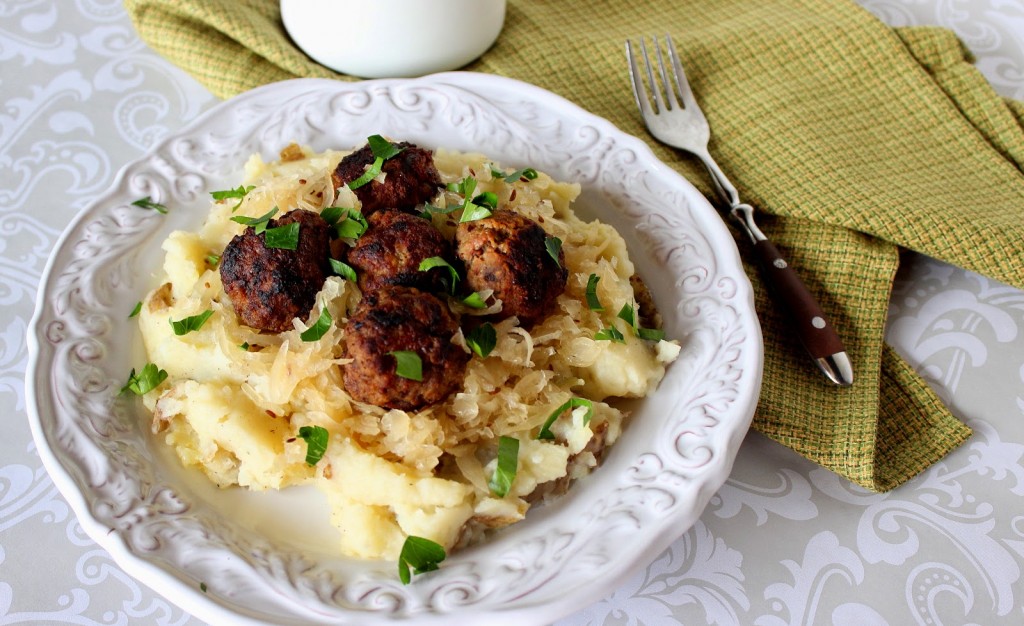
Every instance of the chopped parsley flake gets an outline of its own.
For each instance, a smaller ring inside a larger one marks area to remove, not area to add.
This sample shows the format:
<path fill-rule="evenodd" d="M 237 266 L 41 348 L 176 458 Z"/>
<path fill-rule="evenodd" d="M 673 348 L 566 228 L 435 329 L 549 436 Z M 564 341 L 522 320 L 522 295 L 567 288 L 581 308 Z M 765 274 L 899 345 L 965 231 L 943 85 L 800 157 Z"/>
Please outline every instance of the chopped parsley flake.
<path fill-rule="evenodd" d="M 637 330 L 637 334 L 640 338 L 651 341 L 660 341 L 665 338 L 665 334 L 664 330 L 639 327 Z"/>
<path fill-rule="evenodd" d="M 633 328 L 637 328 L 637 319 L 634 307 L 628 303 L 625 303 L 616 316 L 623 320 Z"/>
<path fill-rule="evenodd" d="M 236 216 L 231 218 L 231 221 L 247 226 L 253 227 L 256 234 L 262 234 L 267 228 L 268 223 L 272 216 L 277 213 L 279 207 L 273 207 L 272 209 L 262 216 L 257 218 L 252 218 L 244 216 Z"/>
<path fill-rule="evenodd" d="M 532 168 L 523 168 L 505 176 L 504 177 L 505 182 L 512 183 L 519 181 L 525 181 L 537 179 L 538 175 L 536 170 Z"/>
<path fill-rule="evenodd" d="M 332 323 L 332 317 L 325 306 L 321 311 L 316 323 L 300 334 L 301 341 L 309 342 L 316 341 L 323 337 L 330 328 Z"/>
<path fill-rule="evenodd" d="M 498 201 L 497 195 L 492 192 L 484 192 L 473 198 L 473 204 L 484 207 L 486 207 L 491 210 L 497 209 Z"/>
<path fill-rule="evenodd" d="M 154 363 L 147 363 L 139 374 L 136 374 L 135 368 L 131 370 L 127 383 L 121 388 L 120 393 L 124 393 L 130 391 L 140 396 L 154 389 L 158 386 L 166 379 L 168 375 L 166 371 L 158 368 Z"/>
<path fill-rule="evenodd" d="M 600 280 L 599 276 L 595 274 L 590 274 L 586 288 L 586 298 L 589 309 L 595 311 L 603 311 L 604 308 L 599 299 L 597 293 L 597 285 Z"/>
<path fill-rule="evenodd" d="M 548 440 L 554 439 L 554 435 L 549 428 L 564 411 L 575 409 L 579 407 L 585 407 L 586 409 L 583 420 L 584 425 L 588 425 L 593 413 L 593 403 L 589 400 L 583 398 L 573 397 L 553 411 L 544 423 L 537 435 L 537 439 Z"/>
<path fill-rule="evenodd" d="M 351 282 L 356 282 L 357 280 L 356 270 L 349 265 L 341 261 L 331 258 L 329 261 L 333 271 L 338 275 Z"/>
<path fill-rule="evenodd" d="M 329 432 L 322 426 L 301 426 L 297 436 L 307 442 L 307 451 L 305 460 L 308 465 L 314 466 L 321 460 L 325 453 L 329 442 Z"/>
<path fill-rule="evenodd" d="M 464 210 L 460 219 L 460 223 L 470 222 L 486 218 L 492 216 L 492 211 L 486 207 L 468 202 L 464 208 Z"/>
<path fill-rule="evenodd" d="M 462 209 L 462 214 L 459 221 L 463 223 L 486 218 L 492 214 L 491 209 L 497 207 L 497 197 L 493 193 L 487 192 L 474 196 L 477 185 L 476 179 L 472 177 L 466 177 L 457 183 L 449 183 L 448 189 L 463 196 L 463 203 L 457 207 Z M 480 204 L 476 203 L 479 199 Z"/>
<path fill-rule="evenodd" d="M 378 134 L 367 137 L 367 141 L 373 155 L 384 160 L 388 160 L 396 156 L 404 150 Z"/>
<path fill-rule="evenodd" d="M 608 340 L 619 343 L 625 343 L 625 338 L 622 332 L 614 327 L 606 327 L 596 332 L 594 336 L 594 340 Z"/>
<path fill-rule="evenodd" d="M 558 266 L 561 267 L 560 253 L 562 245 L 561 239 L 557 237 L 548 235 L 545 239 L 545 247 L 548 253 Z"/>
<path fill-rule="evenodd" d="M 460 278 L 456 269 L 443 258 L 439 256 L 426 258 L 419 263 L 418 270 L 422 272 L 428 271 L 435 268 L 442 267 L 447 268 L 449 277 L 449 288 L 452 294 L 454 294 L 456 286 Z"/>
<path fill-rule="evenodd" d="M 378 176 L 381 172 L 384 161 L 392 158 L 400 153 L 403 149 L 390 142 L 379 135 L 373 135 L 368 138 L 368 143 L 371 151 L 375 158 L 370 167 L 358 178 L 348 183 L 350 189 L 354 190 L 368 183 Z"/>
<path fill-rule="evenodd" d="M 206 584 L 205 582 L 201 582 L 200 584 L 200 588 L 203 593 L 206 593 L 208 589 Z"/>
<path fill-rule="evenodd" d="M 232 207 L 231 211 L 233 212 L 241 206 L 243 200 L 247 194 L 255 188 L 253 185 L 248 186 L 241 185 L 234 189 L 215 191 L 211 192 L 212 198 L 217 202 L 228 199 L 236 199 L 239 201 Z"/>
<path fill-rule="evenodd" d="M 345 216 L 347 211 L 352 210 L 342 207 L 327 207 L 322 210 L 320 214 L 321 218 L 325 220 L 330 225 L 336 225 L 340 219 Z"/>
<path fill-rule="evenodd" d="M 175 335 L 180 336 L 185 335 L 191 332 L 199 330 L 213 313 L 213 310 L 206 310 L 203 313 L 185 318 L 179 321 L 169 320 Z"/>
<path fill-rule="evenodd" d="M 461 300 L 461 303 L 465 306 L 475 309 L 483 309 L 487 306 L 485 301 L 479 292 L 473 292 Z"/>
<path fill-rule="evenodd" d="M 403 545 L 398 559 L 399 578 L 403 584 L 409 584 L 411 580 L 410 567 L 415 575 L 437 570 L 440 563 L 447 557 L 443 546 L 431 540 L 415 536 L 408 536 Z"/>
<path fill-rule="evenodd" d="M 492 167 L 491 172 L 492 177 L 496 179 L 502 179 L 507 183 L 524 182 L 536 179 L 538 175 L 537 171 L 532 168 L 523 168 L 507 174 L 499 169 Z"/>
<path fill-rule="evenodd" d="M 617 317 L 625 321 L 637 336 L 643 339 L 653 341 L 659 341 L 664 339 L 665 335 L 664 331 L 660 329 L 654 329 L 641 327 L 639 323 L 639 318 L 635 308 L 627 302 L 620 310 Z"/>
<path fill-rule="evenodd" d="M 347 239 L 355 239 L 361 236 L 368 228 L 368 223 L 365 217 L 359 212 L 353 209 L 345 209 L 344 218 L 337 221 L 334 227 L 335 234 L 338 238 Z"/>
<path fill-rule="evenodd" d="M 162 214 L 166 214 L 168 211 L 167 207 L 159 203 L 153 202 L 150 196 L 145 197 L 134 201 L 130 205 L 146 209 L 154 210 Z"/>
<path fill-rule="evenodd" d="M 433 214 L 449 214 L 459 209 L 463 205 L 458 205 L 442 208 L 429 203 L 425 203 L 423 212 L 421 214 L 423 217 L 428 218 Z"/>
<path fill-rule="evenodd" d="M 128 317 L 133 318 L 137 316 L 141 312 L 142 304 L 142 300 L 136 303 L 133 309 L 130 313 Z"/>
<path fill-rule="evenodd" d="M 220 259 L 220 255 L 213 254 L 209 254 L 206 258 L 206 262 L 211 268 L 215 268 L 218 266 Z"/>
<path fill-rule="evenodd" d="M 347 184 L 352 191 L 365 185 L 381 174 L 384 159 L 380 157 L 376 157 L 371 166 L 359 177 Z"/>
<path fill-rule="evenodd" d="M 292 250 L 296 250 L 298 245 L 300 228 L 300 222 L 292 222 L 285 225 L 266 229 L 264 238 L 266 247 L 268 248 Z"/>
<path fill-rule="evenodd" d="M 518 465 L 518 456 L 520 441 L 513 437 L 501 436 L 499 440 L 496 468 L 488 484 L 492 493 L 499 498 L 504 498 L 509 491 L 517 473 Z"/>
<path fill-rule="evenodd" d="M 449 183 L 446 188 L 451 192 L 460 194 L 464 197 L 471 196 L 475 190 L 477 183 L 476 179 L 472 177 L 465 177 L 457 183 Z"/>
<path fill-rule="evenodd" d="M 248 342 L 243 342 L 243 343 L 239 345 L 239 348 L 245 351 L 249 351 L 250 345 Z"/>
<path fill-rule="evenodd" d="M 401 377 L 411 380 L 422 381 L 422 362 L 420 356 L 414 351 L 401 350 L 389 352 L 387 354 L 394 357 L 397 363 L 396 368 L 396 374 Z"/>
<path fill-rule="evenodd" d="M 496 332 L 493 326 L 489 323 L 485 322 L 471 331 L 466 337 L 466 342 L 473 352 L 482 358 L 486 358 L 496 346 Z"/>

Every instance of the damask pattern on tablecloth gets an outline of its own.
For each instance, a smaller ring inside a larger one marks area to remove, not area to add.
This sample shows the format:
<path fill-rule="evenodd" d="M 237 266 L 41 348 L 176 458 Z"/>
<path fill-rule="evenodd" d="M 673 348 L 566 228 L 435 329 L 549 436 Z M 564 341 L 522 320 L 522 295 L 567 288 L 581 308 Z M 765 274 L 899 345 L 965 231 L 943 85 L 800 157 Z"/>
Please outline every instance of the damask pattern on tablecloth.
<path fill-rule="evenodd" d="M 862 5 L 891 26 L 939 25 L 952 29 L 976 57 L 976 65 L 989 81 L 1002 95 L 1024 101 L 1024 34 L 1024 4 L 1019 0 L 857 0 Z"/>
<path fill-rule="evenodd" d="M 860 489 L 758 435 L 748 436 L 731 477 L 697 523 L 647 568 L 633 575 L 614 593 L 561 622 L 560 626 L 636 624 L 1024 624 L 1024 509 L 993 506 L 993 498 L 1024 497 L 1024 294 L 962 270 L 914 256 L 899 275 L 890 314 L 889 342 L 921 372 L 976 434 L 960 449 L 894 493 L 874 494 Z M 182 72 L 151 52 L 136 38 L 119 0 L 11 0 L 0 3 L 0 324 L 0 401 L 7 419 L 0 445 L 0 623 L 199 624 L 195 619 L 123 573 L 85 534 L 41 467 L 25 417 L 26 330 L 46 258 L 69 219 L 112 181 L 117 169 L 212 104 L 214 99 Z M 864 6 L 892 25 L 939 24 L 953 28 L 978 58 L 978 66 L 1002 95 L 1024 100 L 1024 3 L 1019 0 L 860 0 Z"/>
<path fill-rule="evenodd" d="M 27 361 L 26 329 L 34 308 L 36 289 L 50 252 L 68 220 L 111 183 L 118 168 L 215 101 L 186 75 L 146 49 L 135 34 L 119 0 L 53 2 L 24 0 L 0 4 L 0 243 L 0 396 L 6 418 L 0 452 L 0 624 L 26 623 L 135 624 L 144 623 L 176 625 L 199 622 L 125 574 L 83 531 L 42 467 L 25 418 L 24 378 Z M 90 113 L 82 112 L 87 99 Z"/>

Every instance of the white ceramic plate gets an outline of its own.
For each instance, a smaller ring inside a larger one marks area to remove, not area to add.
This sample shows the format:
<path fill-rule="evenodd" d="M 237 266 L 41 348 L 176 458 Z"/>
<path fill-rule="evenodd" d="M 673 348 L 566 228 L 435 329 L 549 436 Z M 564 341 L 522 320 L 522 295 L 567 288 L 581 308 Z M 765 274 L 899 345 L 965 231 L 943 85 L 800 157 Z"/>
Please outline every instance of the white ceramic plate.
<path fill-rule="evenodd" d="M 29 341 L 28 397 L 33 433 L 45 466 L 89 533 L 125 570 L 198 617 L 214 623 L 303 623 L 374 624 L 386 622 L 519 624 L 549 622 L 596 601 L 650 561 L 690 527 L 727 476 L 753 413 L 761 379 L 762 345 L 750 287 L 723 221 L 691 185 L 656 159 L 644 143 L 558 97 L 530 85 L 487 75 L 448 73 L 416 79 L 349 83 L 303 79 L 270 85 L 221 104 L 123 170 L 112 188 L 73 221 L 56 248 L 43 279 Z M 138 400 L 117 396 L 131 368 L 145 363 L 138 332 L 127 314 L 153 284 L 163 256 L 159 245 L 171 230 L 198 228 L 208 207 L 208 191 L 238 185 L 244 161 L 254 151 L 270 159 L 293 140 L 319 149 L 355 147 L 376 132 L 431 147 L 482 152 L 510 167 L 530 166 L 583 185 L 578 213 L 613 224 L 625 237 L 638 271 L 650 285 L 670 337 L 680 339 L 684 349 L 655 394 L 636 404 L 631 420 L 601 467 L 554 503 L 532 509 L 524 521 L 495 534 L 489 542 L 452 555 L 439 570 L 401 586 L 393 563 L 356 561 L 332 556 L 326 509 L 311 492 L 298 488 L 279 495 L 216 490 L 196 472 L 183 469 L 164 444 L 149 434 L 149 419 Z M 129 203 L 145 195 L 172 208 L 167 216 L 133 207 Z"/>

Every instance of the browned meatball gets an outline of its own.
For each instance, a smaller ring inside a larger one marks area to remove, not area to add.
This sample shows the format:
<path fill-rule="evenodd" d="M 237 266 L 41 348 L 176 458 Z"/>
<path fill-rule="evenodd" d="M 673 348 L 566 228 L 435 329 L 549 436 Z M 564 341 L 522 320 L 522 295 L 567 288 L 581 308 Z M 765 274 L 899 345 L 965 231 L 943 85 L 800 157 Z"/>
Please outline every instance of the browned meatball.
<path fill-rule="evenodd" d="M 294 318 L 304 316 L 312 309 L 317 294 L 330 274 L 330 227 L 317 213 L 305 210 L 294 210 L 275 220 L 269 220 L 267 227 L 274 228 L 296 222 L 300 224 L 296 250 L 266 248 L 265 233 L 257 234 L 251 226 L 230 241 L 221 257 L 219 267 L 224 289 L 237 314 L 244 324 L 263 331 L 280 332 L 290 329 Z"/>
<path fill-rule="evenodd" d="M 418 269 L 421 262 L 427 258 L 441 257 L 451 261 L 451 246 L 441 233 L 429 221 L 414 215 L 391 209 L 374 212 L 367 220 L 369 228 L 346 253 L 347 261 L 358 273 L 358 284 L 364 293 L 374 291 L 385 285 L 403 285 L 417 287 L 426 291 L 443 291 L 448 273 L 443 267 L 422 271 Z"/>
<path fill-rule="evenodd" d="M 463 349 L 450 341 L 460 326 L 441 299 L 412 287 L 386 285 L 377 291 L 367 294 L 360 303 L 345 327 L 345 356 L 354 360 L 343 366 L 344 385 L 348 393 L 356 400 L 388 408 L 412 410 L 440 402 L 461 386 L 469 356 Z M 419 355 L 422 365 L 422 382 L 397 376 L 395 358 L 387 353 L 395 351 L 412 351 Z"/>
<path fill-rule="evenodd" d="M 568 274 L 565 268 L 564 253 L 560 251 L 558 263 L 549 253 L 546 246 L 546 234 L 542 227 L 531 219 L 509 210 L 499 210 L 484 219 L 461 223 L 456 230 L 456 255 L 466 266 L 466 283 L 474 292 L 493 288 L 495 296 L 503 302 L 501 317 L 517 316 L 523 326 L 527 327 L 539 321 L 553 310 L 557 297 L 564 292 Z"/>
<path fill-rule="evenodd" d="M 394 144 L 402 149 L 401 153 L 383 162 L 382 170 L 386 175 L 383 184 L 374 180 L 354 190 L 362 205 L 361 212 L 367 217 L 375 211 L 386 208 L 392 208 L 412 212 L 416 206 L 429 201 L 437 194 L 443 185 L 439 174 L 434 164 L 432 152 L 406 142 Z M 368 165 L 373 164 L 374 156 L 368 145 L 343 158 L 331 176 L 335 189 L 355 180 L 364 174 Z"/>

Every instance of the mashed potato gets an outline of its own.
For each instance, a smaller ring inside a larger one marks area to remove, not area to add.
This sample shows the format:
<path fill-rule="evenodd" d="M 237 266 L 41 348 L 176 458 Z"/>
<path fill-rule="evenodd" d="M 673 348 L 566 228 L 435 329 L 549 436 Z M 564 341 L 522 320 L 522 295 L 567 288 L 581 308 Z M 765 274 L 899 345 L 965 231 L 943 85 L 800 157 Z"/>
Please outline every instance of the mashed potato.
<path fill-rule="evenodd" d="M 316 154 L 290 146 L 283 161 L 266 164 L 256 155 L 247 162 L 244 184 L 254 186 L 233 212 L 238 200 L 215 202 L 199 232 L 173 232 L 163 244 L 165 255 L 163 284 L 148 295 L 138 318 L 150 361 L 169 374 L 165 381 L 143 397 L 154 424 L 185 465 L 198 467 L 219 486 L 265 490 L 314 483 L 331 503 L 331 521 L 339 529 L 339 552 L 356 557 L 395 559 L 407 535 L 429 538 L 450 550 L 480 539 L 486 530 L 520 521 L 533 501 L 562 489 L 598 464 L 602 450 L 620 435 L 625 415 L 604 400 L 647 395 L 659 382 L 679 350 L 677 342 L 642 340 L 616 314 L 624 304 L 637 305 L 630 279 L 634 271 L 621 236 L 606 224 L 578 220 L 570 206 L 580 191 L 578 185 L 557 182 L 542 173 L 532 180 L 509 183 L 492 173 L 498 166 L 481 155 L 437 151 L 434 160 L 446 184 L 474 175 L 479 190 L 497 193 L 500 203 L 538 221 L 550 235 L 560 237 L 570 278 L 553 314 L 527 331 L 510 319 L 495 323 L 497 346 L 486 358 L 472 357 L 461 390 L 442 403 L 411 413 L 358 403 L 345 393 L 340 371 L 344 322 L 361 297 L 357 286 L 337 276 L 327 279 L 310 314 L 282 334 L 263 334 L 240 323 L 222 289 L 216 262 L 227 243 L 246 228 L 230 219 L 234 216 L 260 217 L 273 207 L 321 210 L 328 206 L 358 207 L 358 200 L 346 186 L 334 192 L 329 175 L 344 153 Z M 502 435 L 519 439 L 518 469 L 509 492 L 499 499 L 487 485 L 495 470 L 497 442 Z M 320 426 L 331 434 L 324 457 L 312 467 L 306 463 L 307 442 L 298 436 L 302 426 Z M 537 432 L 553 411 L 574 396 L 592 400 L 592 418 L 587 422 L 584 406 L 564 413 L 552 425 L 555 440 L 537 440 Z M 316 322 L 324 308 L 335 321 L 319 340 L 302 341 L 300 334 Z M 212 314 L 198 330 L 178 336 L 169 323 L 212 310 Z M 596 290 L 605 310 L 589 309 L 585 292 L 591 274 L 601 277 Z M 594 339 L 597 332 L 612 325 L 622 333 L 624 342 Z M 449 216 L 434 214 L 434 224 L 450 238 L 455 225 Z M 452 310 L 463 315 L 487 313 L 467 309 L 451 299 Z"/>

